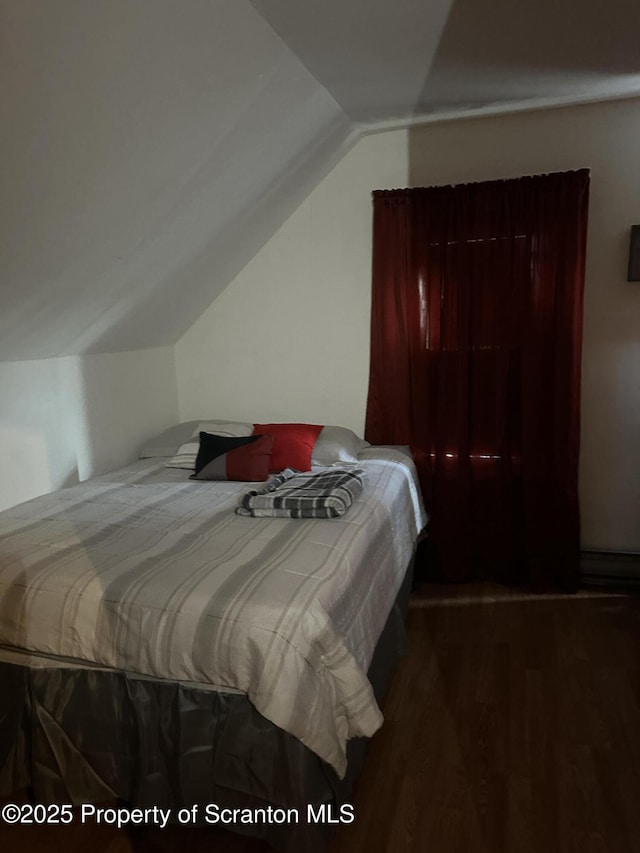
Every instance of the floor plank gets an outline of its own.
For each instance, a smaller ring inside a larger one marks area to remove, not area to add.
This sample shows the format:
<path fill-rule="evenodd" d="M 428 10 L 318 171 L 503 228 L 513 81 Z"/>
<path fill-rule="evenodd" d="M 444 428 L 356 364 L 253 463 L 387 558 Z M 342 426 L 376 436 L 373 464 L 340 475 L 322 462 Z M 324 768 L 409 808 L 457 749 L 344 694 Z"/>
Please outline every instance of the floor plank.
<path fill-rule="evenodd" d="M 365 768 L 354 793 L 355 824 L 339 828 L 328 853 L 573 853 L 640 853 L 640 597 L 598 590 L 571 596 L 538 596 L 483 584 L 454 587 L 426 585 L 413 595 L 408 620 L 410 651 L 398 666 L 384 704 L 385 724 L 370 745 Z M 186 849 L 191 853 L 221 850 L 230 853 L 267 853 L 267 846 L 214 829 L 172 828 L 129 834 L 106 827 L 73 825 L 69 827 L 0 827 L 0 849 L 20 853 L 91 851 L 95 853 L 162 853 Z"/>

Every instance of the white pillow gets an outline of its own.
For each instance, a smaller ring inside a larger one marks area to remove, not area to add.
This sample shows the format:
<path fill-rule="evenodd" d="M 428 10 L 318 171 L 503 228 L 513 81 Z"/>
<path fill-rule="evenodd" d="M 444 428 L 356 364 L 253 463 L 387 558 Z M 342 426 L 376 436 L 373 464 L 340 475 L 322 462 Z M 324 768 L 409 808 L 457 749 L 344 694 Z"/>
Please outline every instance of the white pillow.
<path fill-rule="evenodd" d="M 328 425 L 323 427 L 314 446 L 312 454 L 312 465 L 321 466 L 331 466 L 346 462 L 354 463 L 358 461 L 359 452 L 371 445 L 359 437 L 350 429 L 338 426 Z"/>
<path fill-rule="evenodd" d="M 139 458 L 172 457 L 183 443 L 189 440 L 199 421 L 190 421 L 181 423 L 173 426 L 147 440 L 141 449 L 139 454 Z"/>
<path fill-rule="evenodd" d="M 253 434 L 253 424 L 234 422 L 211 421 L 198 424 L 192 435 L 190 440 L 181 445 L 175 454 L 164 466 L 168 467 L 195 470 L 195 465 L 200 445 L 200 432 L 204 432 L 227 437 L 246 437 Z"/>
<path fill-rule="evenodd" d="M 200 431 L 214 432 L 225 435 L 240 435 L 239 431 L 227 432 L 232 428 L 243 429 L 242 435 L 252 435 L 253 424 L 219 420 L 210 420 L 204 423 L 200 420 L 193 420 L 188 422 L 183 422 L 169 428 L 147 440 L 140 451 L 139 458 L 172 457 L 177 453 L 181 445 L 198 435 Z M 207 429 L 202 429 L 203 425 Z"/>
<path fill-rule="evenodd" d="M 199 439 L 199 432 L 206 432 L 211 434 L 229 437 L 245 437 L 253 435 L 253 423 L 216 421 L 200 422 L 193 432 L 192 437 Z"/>

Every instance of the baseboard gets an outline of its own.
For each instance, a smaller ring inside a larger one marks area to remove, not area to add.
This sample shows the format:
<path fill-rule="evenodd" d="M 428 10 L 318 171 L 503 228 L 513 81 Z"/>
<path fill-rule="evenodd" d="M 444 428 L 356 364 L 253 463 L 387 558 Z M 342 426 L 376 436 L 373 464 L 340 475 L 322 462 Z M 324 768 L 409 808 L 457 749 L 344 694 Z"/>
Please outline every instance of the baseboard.
<path fill-rule="evenodd" d="M 581 583 L 589 585 L 624 586 L 640 587 L 640 553 L 630 552 L 615 552 L 591 550 L 582 550 L 580 558 Z"/>

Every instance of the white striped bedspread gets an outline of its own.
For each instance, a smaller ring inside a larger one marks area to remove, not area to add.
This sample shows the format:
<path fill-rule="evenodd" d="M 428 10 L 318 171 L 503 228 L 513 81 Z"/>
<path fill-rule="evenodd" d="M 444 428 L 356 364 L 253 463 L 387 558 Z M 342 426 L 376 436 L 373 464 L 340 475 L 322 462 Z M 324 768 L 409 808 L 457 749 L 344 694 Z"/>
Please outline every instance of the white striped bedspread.
<path fill-rule="evenodd" d="M 252 484 L 190 481 L 188 471 L 165 468 L 158 459 L 143 460 L 114 473 L 36 499 L 0 513 L 0 644 L 159 678 L 235 688 L 244 692 L 262 715 L 303 742 L 343 776 L 346 769 L 346 742 L 353 736 L 372 736 L 383 720 L 366 675 L 376 643 L 398 591 L 416 539 L 427 522 L 412 461 L 396 450 L 372 448 L 358 464 L 367 473 L 365 489 L 344 518 L 327 520 L 255 519 L 235 514 L 240 497 Z"/>

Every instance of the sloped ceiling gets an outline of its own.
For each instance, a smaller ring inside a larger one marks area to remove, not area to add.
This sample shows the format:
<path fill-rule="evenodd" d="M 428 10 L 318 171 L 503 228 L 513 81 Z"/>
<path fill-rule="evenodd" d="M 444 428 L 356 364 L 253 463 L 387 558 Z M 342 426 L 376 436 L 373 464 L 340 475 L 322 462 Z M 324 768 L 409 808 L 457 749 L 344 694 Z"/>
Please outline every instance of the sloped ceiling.
<path fill-rule="evenodd" d="M 640 92 L 640 53 L 636 50 L 640 4 L 626 0 L 610 3 L 568 0 L 393 0 L 99 0 L 0 0 L 0 200 L 0 360 L 17 360 L 87 352 L 137 349 L 174 343 L 363 131 L 390 123 L 401 126 L 446 115 L 611 97 Z"/>
<path fill-rule="evenodd" d="M 640 56 L 637 33 L 640 22 L 640 4 L 633 0 L 477 0 L 294 0 L 252 0 L 254 5 L 354 121 L 373 125 L 389 121 L 404 124 L 473 111 L 495 111 L 555 103 L 560 104 L 640 93 Z"/>
<path fill-rule="evenodd" d="M 352 127 L 341 108 L 246 0 L 2 0 L 0 76 L 3 81 L 0 150 L 1 169 L 0 360 L 28 359 L 83 352 L 135 349 L 174 343 L 323 175 L 348 139 Z"/>

